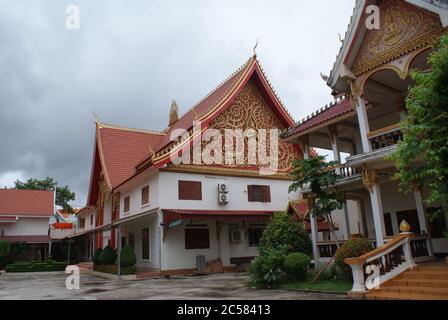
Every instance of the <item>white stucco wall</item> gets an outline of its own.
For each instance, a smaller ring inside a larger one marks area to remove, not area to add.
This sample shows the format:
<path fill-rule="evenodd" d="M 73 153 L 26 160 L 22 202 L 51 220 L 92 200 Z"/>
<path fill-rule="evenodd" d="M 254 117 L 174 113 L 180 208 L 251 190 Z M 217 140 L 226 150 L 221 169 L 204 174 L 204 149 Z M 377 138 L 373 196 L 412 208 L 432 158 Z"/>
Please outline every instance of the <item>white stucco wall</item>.
<path fill-rule="evenodd" d="M 122 187 L 118 190 L 121 194 L 120 205 L 120 218 L 128 217 L 159 208 L 159 177 L 158 173 L 151 173 L 143 174 L 135 179 L 131 182 Z M 144 186 L 149 186 L 149 204 L 143 205 L 141 203 L 141 191 Z M 126 213 L 124 211 L 124 198 L 130 195 L 130 211 Z"/>
<path fill-rule="evenodd" d="M 14 223 L 0 223 L 0 232 L 4 229 L 4 236 L 18 236 L 41 235 L 48 235 L 50 217 L 42 218 L 29 218 L 19 217 L 18 222 Z"/>
<path fill-rule="evenodd" d="M 160 192 L 159 197 L 160 201 L 159 205 L 161 209 L 187 209 L 202 210 L 206 209 L 211 210 L 247 210 L 256 211 L 260 210 L 275 211 L 285 211 L 289 201 L 298 199 L 298 193 L 287 194 L 291 181 L 249 178 L 245 177 L 233 177 L 211 176 L 203 174 L 195 174 L 160 172 L 159 177 L 159 182 Z M 202 184 L 202 201 L 178 200 L 178 180 L 195 181 L 200 181 Z M 271 203 L 257 203 L 248 201 L 247 188 L 248 185 L 269 185 L 271 192 Z M 228 192 L 229 204 L 224 206 L 218 205 L 217 190 L 218 184 L 227 184 Z"/>

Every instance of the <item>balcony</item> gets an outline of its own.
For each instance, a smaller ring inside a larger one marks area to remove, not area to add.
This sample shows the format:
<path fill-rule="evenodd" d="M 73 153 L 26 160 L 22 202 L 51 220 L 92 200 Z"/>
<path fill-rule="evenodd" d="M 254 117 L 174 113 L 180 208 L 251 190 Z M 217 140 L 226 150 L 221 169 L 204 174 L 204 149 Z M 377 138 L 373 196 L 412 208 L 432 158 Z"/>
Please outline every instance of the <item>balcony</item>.
<path fill-rule="evenodd" d="M 397 145 L 400 140 L 401 142 L 403 138 L 403 134 L 398 124 L 390 126 L 367 134 L 369 140 L 372 146 L 372 150 L 376 151 L 382 149 Z"/>
<path fill-rule="evenodd" d="M 392 165 L 392 163 L 384 158 L 393 153 L 397 148 L 399 143 L 403 138 L 403 134 L 398 124 L 396 125 L 390 126 L 379 130 L 368 133 L 367 136 L 370 142 L 372 147 L 372 151 L 367 153 L 360 154 L 350 157 L 346 160 L 348 165 L 358 167 L 364 164 L 370 163 L 374 163 L 378 165 L 378 167 L 388 167 Z"/>

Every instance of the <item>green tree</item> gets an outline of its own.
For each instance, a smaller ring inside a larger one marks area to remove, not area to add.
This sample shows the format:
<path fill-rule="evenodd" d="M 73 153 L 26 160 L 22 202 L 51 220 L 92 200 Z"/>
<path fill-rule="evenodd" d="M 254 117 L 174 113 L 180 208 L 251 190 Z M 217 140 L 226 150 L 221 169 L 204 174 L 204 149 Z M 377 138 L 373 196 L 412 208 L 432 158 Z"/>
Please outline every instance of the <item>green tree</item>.
<path fill-rule="evenodd" d="M 318 156 L 307 159 L 302 159 L 293 161 L 293 171 L 292 176 L 294 180 L 293 184 L 289 187 L 289 192 L 294 192 L 300 189 L 310 189 L 311 195 L 314 200 L 311 210 L 311 216 L 325 219 L 329 224 L 331 232 L 335 238 L 337 246 L 339 247 L 339 242 L 336 236 L 334 224 L 331 214 L 334 210 L 342 209 L 344 200 L 340 193 L 331 189 L 339 179 L 339 175 L 335 172 L 334 167 L 340 164 L 337 162 L 327 162 L 326 157 Z"/>
<path fill-rule="evenodd" d="M 281 249 L 286 247 L 288 252 L 301 252 L 310 255 L 312 251 L 312 244 L 308 233 L 305 228 L 304 223 L 292 220 L 285 211 L 280 213 L 276 213 L 264 232 L 260 244 L 259 250 L 262 255 L 266 251 Z"/>
<path fill-rule="evenodd" d="M 401 124 L 404 135 L 403 141 L 399 143 L 397 151 L 389 158 L 394 161 L 397 170 L 394 178 L 399 181 L 401 191 L 410 191 L 414 183 L 427 187 L 430 193 L 425 201 L 429 204 L 440 202 L 446 210 L 448 201 L 448 36 L 444 35 L 429 58 L 428 62 L 431 67 L 430 71 L 413 71 L 411 76 L 415 83 L 410 89 L 406 101 L 408 116 Z"/>
<path fill-rule="evenodd" d="M 56 190 L 56 197 L 55 201 L 56 205 L 62 206 L 64 210 L 70 213 L 74 211 L 72 207 L 68 203 L 75 200 L 75 193 L 70 191 L 69 187 L 67 185 L 62 187 L 58 186 L 58 182 L 54 181 L 54 178 L 48 177 L 42 180 L 33 178 L 29 179 L 25 182 L 18 180 L 15 181 L 15 189 L 40 190 L 46 190 L 51 191 Z"/>

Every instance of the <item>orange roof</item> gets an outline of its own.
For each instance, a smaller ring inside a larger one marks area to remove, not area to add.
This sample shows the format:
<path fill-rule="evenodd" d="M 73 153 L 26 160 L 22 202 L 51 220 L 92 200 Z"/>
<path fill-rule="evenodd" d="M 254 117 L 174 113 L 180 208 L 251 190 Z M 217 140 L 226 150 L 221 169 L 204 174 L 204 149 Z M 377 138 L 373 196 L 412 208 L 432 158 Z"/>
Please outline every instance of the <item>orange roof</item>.
<path fill-rule="evenodd" d="M 0 215 L 10 215 L 33 216 L 42 216 L 49 217 L 54 214 L 54 191 L 28 190 L 6 189 L 0 189 Z"/>
<path fill-rule="evenodd" d="M 202 129 L 206 129 L 209 123 L 232 104 L 249 80 L 253 79 L 273 111 L 286 128 L 296 124 L 282 104 L 269 83 L 255 56 L 253 56 L 240 68 L 172 125 L 162 132 L 128 128 L 97 122 L 96 138 L 97 142 L 93 162 L 88 205 L 95 205 L 99 188 L 99 172 L 103 170 L 106 182 L 111 191 L 137 174 L 148 165 L 154 165 L 154 168 L 160 168 L 171 160 L 169 156 L 171 148 L 178 149 L 188 148 L 193 141 L 194 136 L 178 145 L 172 146 L 170 136 L 174 129 L 192 129 L 194 120 L 200 120 L 202 124 Z"/>
<path fill-rule="evenodd" d="M 156 150 L 163 136 L 163 134 L 148 131 L 125 128 L 99 123 L 97 123 L 97 134 L 98 146 L 103 169 L 105 173 L 108 184 L 113 189 L 119 185 L 131 176 L 135 174 L 136 167 L 150 152 L 150 147 Z"/>

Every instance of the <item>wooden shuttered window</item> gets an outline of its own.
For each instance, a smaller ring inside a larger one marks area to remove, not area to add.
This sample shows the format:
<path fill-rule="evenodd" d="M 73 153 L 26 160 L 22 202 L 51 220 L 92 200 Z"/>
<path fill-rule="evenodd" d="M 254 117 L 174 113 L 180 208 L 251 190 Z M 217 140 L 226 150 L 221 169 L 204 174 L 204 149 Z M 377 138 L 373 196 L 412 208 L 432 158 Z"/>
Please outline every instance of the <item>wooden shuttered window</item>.
<path fill-rule="evenodd" d="M 179 181 L 178 184 L 178 196 L 179 200 L 202 200 L 202 186 L 201 182 L 189 181 Z"/>
<path fill-rule="evenodd" d="M 249 185 L 248 186 L 248 201 L 251 202 L 260 202 L 267 203 L 271 202 L 271 199 L 270 186 Z"/>
<path fill-rule="evenodd" d="M 210 244 L 209 229 L 185 229 L 185 250 L 204 249 L 208 249 L 210 248 Z"/>
<path fill-rule="evenodd" d="M 149 186 L 146 186 L 141 189 L 141 206 L 149 204 Z"/>
<path fill-rule="evenodd" d="M 126 213 L 130 211 L 130 196 L 126 196 L 124 199 L 124 212 Z"/>

